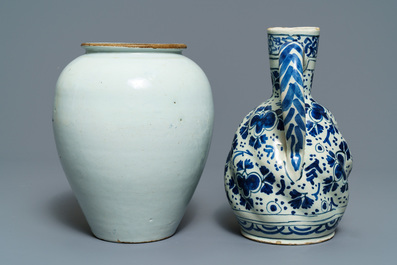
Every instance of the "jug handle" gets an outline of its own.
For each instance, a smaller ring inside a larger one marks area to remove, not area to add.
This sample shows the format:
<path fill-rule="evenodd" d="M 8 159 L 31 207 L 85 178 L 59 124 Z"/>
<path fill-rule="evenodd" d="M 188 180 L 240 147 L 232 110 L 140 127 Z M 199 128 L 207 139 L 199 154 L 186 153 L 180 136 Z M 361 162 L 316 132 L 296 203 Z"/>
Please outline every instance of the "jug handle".
<path fill-rule="evenodd" d="M 284 43 L 280 49 L 279 65 L 280 81 L 281 106 L 284 125 L 284 130 L 286 142 L 286 160 L 288 174 L 292 181 L 296 181 L 300 178 L 302 173 L 304 152 L 306 133 L 306 127 L 305 106 L 303 80 L 303 47 L 296 41 Z"/>

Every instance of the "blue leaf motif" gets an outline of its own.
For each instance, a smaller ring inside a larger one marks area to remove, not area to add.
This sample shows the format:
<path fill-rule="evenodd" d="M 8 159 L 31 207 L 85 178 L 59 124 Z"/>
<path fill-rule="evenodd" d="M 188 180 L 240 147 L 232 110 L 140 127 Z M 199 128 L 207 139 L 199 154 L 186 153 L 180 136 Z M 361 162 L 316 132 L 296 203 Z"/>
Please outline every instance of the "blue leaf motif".
<path fill-rule="evenodd" d="M 253 167 L 253 163 L 248 159 L 246 159 L 244 164 L 246 169 L 252 169 Z"/>
<path fill-rule="evenodd" d="M 253 117 L 250 123 L 250 125 L 253 129 L 255 126 L 255 130 L 256 134 L 260 134 L 263 130 L 268 130 L 272 129 L 275 125 L 277 121 L 277 116 L 275 112 L 271 111 L 269 111 L 265 108 L 263 109 L 267 112 L 257 114 Z"/>
<path fill-rule="evenodd" d="M 273 128 L 276 122 L 277 118 L 277 117 L 275 113 L 271 111 L 267 111 L 263 118 L 263 123 L 265 128 L 268 129 Z"/>
<path fill-rule="evenodd" d="M 290 193 L 291 198 L 294 198 L 292 199 L 302 196 L 302 193 L 301 193 L 294 189 L 294 191 L 293 189 Z"/>
<path fill-rule="evenodd" d="M 280 83 L 281 93 L 281 108 L 283 112 L 284 124 L 287 128 L 286 135 L 287 148 L 289 149 L 290 157 L 289 163 L 296 172 L 301 168 L 301 164 L 303 151 L 303 143 L 305 140 L 306 135 L 305 116 L 305 102 L 303 92 L 303 82 L 302 49 L 301 44 L 294 41 L 284 43 L 280 49 L 279 58 Z"/>
<path fill-rule="evenodd" d="M 269 183 L 272 184 L 275 182 L 275 175 L 274 177 L 273 173 L 269 172 L 271 173 L 269 174 L 265 177 L 264 181 Z"/>
<path fill-rule="evenodd" d="M 269 138 L 265 135 L 264 135 L 257 137 L 251 136 L 249 141 L 249 145 L 253 147 L 254 147 L 255 151 L 256 150 L 262 146 L 262 144 L 265 144 L 267 139 Z"/>
<path fill-rule="evenodd" d="M 283 122 L 285 123 L 283 124 L 288 124 L 291 120 L 292 119 L 295 112 L 295 109 L 290 109 L 286 117 L 285 117 Z M 291 126 L 290 127 L 291 129 Z"/>
<path fill-rule="evenodd" d="M 268 195 L 273 193 L 273 188 L 272 184 L 275 182 L 275 178 L 273 174 L 271 173 L 264 179 L 263 184 L 262 190 L 260 191 Z"/>
<path fill-rule="evenodd" d="M 334 192 L 339 186 L 339 184 L 335 182 L 332 186 L 332 191 Z"/>
<path fill-rule="evenodd" d="M 248 124 L 248 120 L 240 129 L 240 132 L 239 130 L 241 137 L 245 140 L 247 138 L 249 130 Z"/>
<path fill-rule="evenodd" d="M 255 190 L 259 187 L 260 183 L 260 179 L 256 175 L 252 174 L 253 175 L 248 175 L 246 179 L 244 176 L 239 176 L 237 180 L 238 185 L 242 190 L 245 197 L 247 197 L 250 195 L 251 191 L 251 190 Z"/>
<path fill-rule="evenodd" d="M 343 153 L 344 152 L 346 155 L 346 159 L 349 160 L 350 160 L 351 156 L 351 154 L 348 146 L 346 142 L 344 141 L 342 141 L 339 146 L 339 147 Z"/>
<path fill-rule="evenodd" d="M 272 185 L 275 181 L 275 177 L 266 166 L 261 166 L 260 169 L 259 169 L 263 177 L 264 177 L 262 183 L 263 181 L 263 185 L 260 191 L 268 195 L 272 193 L 273 193 L 273 187 Z"/>
<path fill-rule="evenodd" d="M 260 169 L 260 171 L 263 176 L 267 175 L 270 171 L 266 166 L 261 166 Z"/>
<path fill-rule="evenodd" d="M 239 193 L 237 185 L 235 183 L 234 178 L 230 178 L 230 179 L 228 183 L 229 189 L 231 189 L 234 194 L 237 195 Z"/>
<path fill-rule="evenodd" d="M 243 162 L 241 159 L 237 164 L 237 171 L 244 171 L 248 169 L 252 169 L 253 167 L 253 163 L 249 160 L 251 159 L 247 159 Z"/>
<path fill-rule="evenodd" d="M 304 121 L 302 120 L 301 116 L 297 115 L 295 116 L 295 120 L 298 125 L 299 126 L 295 128 L 295 129 L 299 129 L 297 128 L 299 127 L 300 130 L 304 131 L 306 126 L 305 125 Z"/>
<path fill-rule="evenodd" d="M 292 209 L 299 209 L 302 203 L 302 201 L 300 197 L 297 198 L 290 201 L 289 200 L 289 204 L 294 208 Z"/>
<path fill-rule="evenodd" d="M 305 209 L 311 208 L 312 204 L 313 206 L 314 200 L 306 196 L 304 196 L 302 204 L 302 208 Z"/>
<path fill-rule="evenodd" d="M 294 105 L 296 109 L 300 115 L 301 116 L 297 116 L 297 117 L 301 117 L 305 115 L 305 111 L 303 107 L 301 101 L 303 100 L 301 99 L 295 98 L 293 101 Z"/>
<path fill-rule="evenodd" d="M 330 190 L 332 185 L 325 185 L 324 184 L 323 189 L 324 194 L 327 194 Z"/>
<path fill-rule="evenodd" d="M 329 154 L 328 154 L 326 159 L 328 163 L 331 167 L 333 167 L 335 163 L 335 154 L 331 151 L 329 151 Z"/>
<path fill-rule="evenodd" d="M 335 171 L 334 169 L 336 179 L 338 180 L 342 178 L 346 180 L 347 179 L 346 174 L 342 166 L 343 165 L 338 164 L 337 166 L 336 164 Z"/>
<path fill-rule="evenodd" d="M 307 122 L 306 126 L 307 130 L 311 136 L 315 136 L 314 137 L 323 132 L 324 128 L 322 125 L 316 122 L 313 122 L 309 120 L 307 120 Z"/>
<path fill-rule="evenodd" d="M 253 208 L 253 204 L 254 204 L 252 199 L 250 198 L 245 198 L 241 197 L 240 200 L 240 205 L 245 206 L 246 209 L 249 210 L 252 208 Z"/>
<path fill-rule="evenodd" d="M 294 88 L 295 85 L 290 84 L 290 89 L 288 89 L 288 90 L 284 100 L 283 100 L 282 104 L 282 108 L 287 110 L 288 109 L 291 107 L 294 96 L 295 89 Z M 281 91 L 283 92 L 285 90 L 285 86 L 284 88 L 283 86 L 284 90 Z M 286 121 L 283 122 L 287 123 Z"/>
<path fill-rule="evenodd" d="M 241 171 L 244 170 L 243 161 L 240 160 L 237 164 L 237 171 Z"/>
<path fill-rule="evenodd" d="M 333 191 L 335 191 L 339 186 L 339 184 L 334 181 L 332 176 L 329 177 L 325 179 L 324 178 L 323 185 L 323 193 L 326 194 L 332 190 Z"/>
<path fill-rule="evenodd" d="M 343 193 L 348 190 L 348 183 L 345 183 L 341 188 L 341 192 Z"/>
<path fill-rule="evenodd" d="M 328 119 L 328 115 L 326 113 L 325 108 L 320 105 L 316 103 L 313 103 L 311 108 L 310 115 L 314 120 L 319 121 L 323 119 L 324 118 Z"/>
<path fill-rule="evenodd" d="M 251 136 L 249 141 L 249 145 L 255 148 L 255 150 L 256 150 L 261 147 L 261 143 L 260 142 L 259 137 L 257 137 Z"/>
<path fill-rule="evenodd" d="M 290 193 L 292 200 L 288 202 L 293 208 L 294 209 L 298 209 L 301 207 L 304 209 L 310 209 L 314 202 L 314 200 L 308 197 L 307 194 L 303 194 L 294 189 Z"/>

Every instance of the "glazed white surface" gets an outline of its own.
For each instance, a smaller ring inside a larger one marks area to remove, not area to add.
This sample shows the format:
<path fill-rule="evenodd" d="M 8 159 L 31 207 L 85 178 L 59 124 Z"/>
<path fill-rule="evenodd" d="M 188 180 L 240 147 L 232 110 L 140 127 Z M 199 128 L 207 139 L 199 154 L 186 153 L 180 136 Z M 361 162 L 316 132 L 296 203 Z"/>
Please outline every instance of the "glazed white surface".
<path fill-rule="evenodd" d="M 57 85 L 54 108 L 54 130 L 58 152 L 65 172 L 94 234 L 98 237 L 109 241 L 136 242 L 158 240 L 171 236 L 175 231 L 200 178 L 209 149 L 213 123 L 213 105 L 210 85 L 204 73 L 194 62 L 180 54 L 160 52 L 150 53 L 123 53 L 89 53 L 79 57 L 69 64 L 60 75 Z"/>

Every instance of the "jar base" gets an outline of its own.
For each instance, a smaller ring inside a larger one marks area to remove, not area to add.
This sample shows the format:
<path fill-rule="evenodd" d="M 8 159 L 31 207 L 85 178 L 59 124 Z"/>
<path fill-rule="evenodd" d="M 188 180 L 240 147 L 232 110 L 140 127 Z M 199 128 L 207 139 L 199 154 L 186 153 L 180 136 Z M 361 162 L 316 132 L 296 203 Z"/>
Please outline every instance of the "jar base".
<path fill-rule="evenodd" d="M 108 242 L 126 244 L 142 244 L 155 242 L 165 240 L 169 238 L 170 238 L 176 234 L 174 233 L 168 236 L 159 238 L 158 239 L 148 240 L 136 240 L 138 241 L 130 240 L 121 240 L 117 239 L 117 240 L 103 238 L 99 237 L 93 233 L 94 237 L 101 240 Z"/>
<path fill-rule="evenodd" d="M 282 239 L 268 238 L 260 237 L 249 234 L 242 230 L 241 229 L 241 234 L 245 237 L 251 240 L 263 243 L 266 243 L 278 245 L 302 245 L 315 244 L 327 241 L 334 237 L 335 233 L 336 232 L 332 232 L 331 234 L 321 237 L 317 238 L 301 239 Z"/>

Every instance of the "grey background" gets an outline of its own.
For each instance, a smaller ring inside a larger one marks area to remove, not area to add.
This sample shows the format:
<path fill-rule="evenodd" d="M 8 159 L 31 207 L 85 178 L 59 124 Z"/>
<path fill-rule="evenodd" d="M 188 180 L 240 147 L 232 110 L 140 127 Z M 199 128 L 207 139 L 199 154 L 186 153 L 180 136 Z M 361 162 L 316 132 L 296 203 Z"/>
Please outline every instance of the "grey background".
<path fill-rule="evenodd" d="M 184 1 L 88 1 L 78 0 L 58 1 L 1 0 L 0 5 L 0 248 L 0 264 L 255 264 L 284 264 L 291 262 L 298 264 L 393 264 L 396 247 L 396 166 L 395 116 L 397 112 L 396 95 L 396 1 Z M 52 131 L 51 120 L 55 83 L 64 66 L 83 52 L 79 45 L 88 41 L 152 42 L 180 42 L 189 45 L 184 54 L 200 65 L 206 73 L 212 85 L 216 115 L 212 145 L 204 173 L 177 233 L 169 239 L 149 244 L 119 244 L 102 241 L 93 237 L 66 180 L 57 157 Z M 243 238 L 225 197 L 223 185 L 223 166 L 235 131 L 243 116 L 270 96 L 271 90 L 267 49 L 266 28 L 272 26 L 318 26 L 322 29 L 313 92 L 314 98 L 333 112 L 353 154 L 354 166 L 350 179 L 350 204 L 334 238 L 326 243 L 296 247 L 262 244 Z"/>

